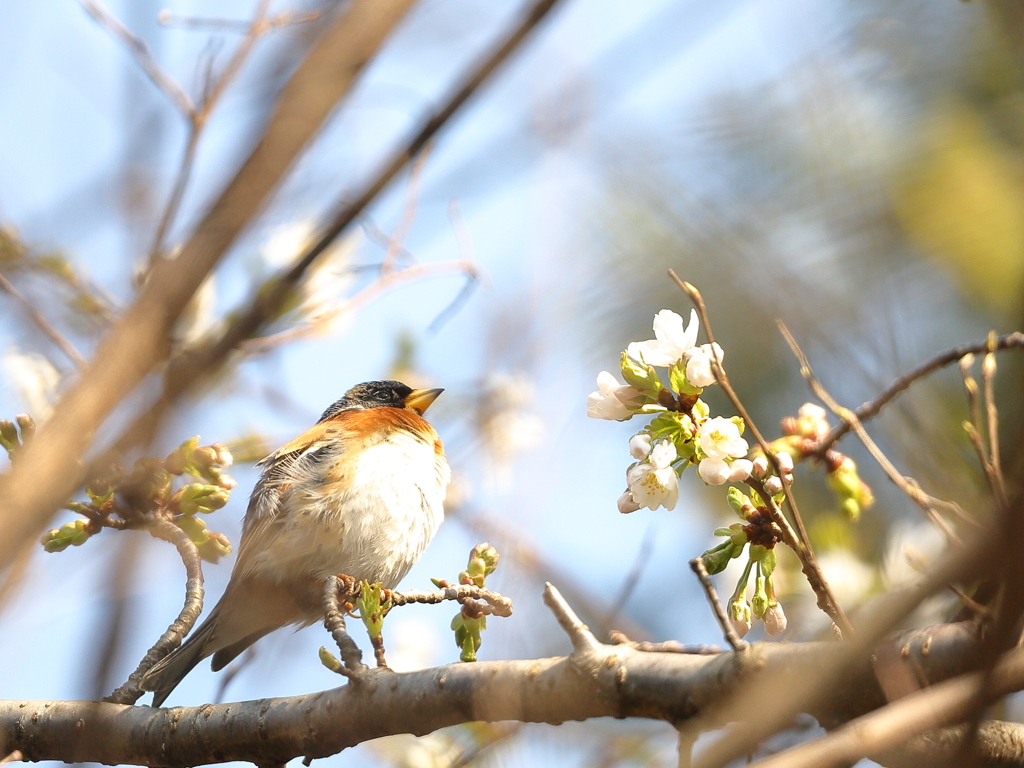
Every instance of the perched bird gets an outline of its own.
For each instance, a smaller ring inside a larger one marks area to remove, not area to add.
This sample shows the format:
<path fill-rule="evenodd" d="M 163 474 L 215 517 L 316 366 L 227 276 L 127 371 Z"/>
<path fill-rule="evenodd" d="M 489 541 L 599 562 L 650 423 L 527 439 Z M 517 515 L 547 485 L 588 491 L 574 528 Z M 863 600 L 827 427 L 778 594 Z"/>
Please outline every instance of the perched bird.
<path fill-rule="evenodd" d="M 217 672 L 259 638 L 290 623 L 307 626 L 323 619 L 322 590 L 327 576 L 343 574 L 393 589 L 419 558 L 439 528 L 450 472 L 438 434 L 421 415 L 443 390 L 414 390 L 398 381 L 376 381 L 357 385 L 326 410 L 316 425 L 260 462 L 263 472 L 252 493 L 244 521 L 238 557 L 224 595 L 194 634 L 180 647 L 151 668 L 140 681 L 141 688 L 154 692 L 153 706 L 159 706 L 182 679 L 201 660 L 212 655 L 212 669 Z"/>

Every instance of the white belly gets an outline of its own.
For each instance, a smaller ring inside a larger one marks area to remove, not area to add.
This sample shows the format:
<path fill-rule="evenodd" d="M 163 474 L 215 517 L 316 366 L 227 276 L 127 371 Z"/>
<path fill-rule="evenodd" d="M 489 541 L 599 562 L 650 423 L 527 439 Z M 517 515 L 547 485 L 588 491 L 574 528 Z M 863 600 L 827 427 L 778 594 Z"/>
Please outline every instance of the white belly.
<path fill-rule="evenodd" d="M 340 493 L 325 496 L 318 482 L 296 483 L 289 492 L 288 508 L 304 510 L 287 523 L 272 543 L 273 550 L 256 556 L 269 566 L 273 561 L 275 574 L 319 580 L 331 575 L 342 574 L 394 588 L 419 558 L 437 531 L 443 519 L 443 503 L 451 472 L 444 458 L 436 456 L 433 446 L 405 433 L 396 433 L 386 441 L 366 448 Z"/>

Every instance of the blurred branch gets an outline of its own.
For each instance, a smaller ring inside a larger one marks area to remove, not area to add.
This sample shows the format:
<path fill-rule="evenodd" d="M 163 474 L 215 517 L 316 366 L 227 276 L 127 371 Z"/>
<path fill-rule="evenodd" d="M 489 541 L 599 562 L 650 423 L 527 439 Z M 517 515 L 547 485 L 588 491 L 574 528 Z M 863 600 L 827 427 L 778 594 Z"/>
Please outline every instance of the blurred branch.
<path fill-rule="evenodd" d="M 278 346 L 312 336 L 343 314 L 354 312 L 368 304 L 378 296 L 401 284 L 440 277 L 452 274 L 464 274 L 468 280 L 475 282 L 478 278 L 476 265 L 460 261 L 445 261 L 427 264 L 417 264 L 401 269 L 392 269 L 386 273 L 382 269 L 381 276 L 375 281 L 358 292 L 340 308 L 323 313 L 311 322 L 266 336 L 259 336 L 241 341 L 238 346 L 246 352 L 254 354 L 264 354 Z"/>
<path fill-rule="evenodd" d="M 407 184 L 406 195 L 402 213 L 399 221 L 389 238 L 381 269 L 381 277 L 386 276 L 393 268 L 393 263 L 395 259 L 404 248 L 404 244 L 415 221 L 417 209 L 420 182 L 429 151 L 429 146 L 422 150 L 412 163 Z"/>
<path fill-rule="evenodd" d="M 4 275 L 0 273 L 0 290 L 6 292 L 16 300 L 35 325 L 64 353 L 79 370 L 84 369 L 87 364 L 86 360 L 77 350 L 14 286 Z"/>
<path fill-rule="evenodd" d="M 114 15 L 96 0 L 79 0 L 82 6 L 96 22 L 128 47 L 136 61 L 151 80 L 175 105 L 184 116 L 191 118 L 195 112 L 195 108 L 190 98 L 172 77 L 162 70 L 153 57 L 147 43 L 133 33 Z"/>
<path fill-rule="evenodd" d="M 887 593 L 859 611 L 856 634 L 845 643 L 831 644 L 829 663 L 802 677 L 785 678 L 769 676 L 750 681 L 744 689 L 724 698 L 719 704 L 711 721 L 737 721 L 706 747 L 694 763 L 702 768 L 718 768 L 752 752 L 764 739 L 790 726 L 795 716 L 802 712 L 814 714 L 825 727 L 832 727 L 850 718 L 822 719 L 820 710 L 842 690 L 851 695 L 856 693 L 855 670 L 882 652 L 881 639 L 927 598 L 951 582 L 971 581 L 987 575 L 993 566 L 991 553 L 1002 537 L 994 526 L 971 540 L 969 546 L 950 545 L 918 584 Z M 907 640 L 896 648 L 897 657 L 911 670 L 923 672 L 937 660 L 930 652 L 937 648 L 935 633 L 960 636 L 960 641 L 975 646 L 974 625 L 960 623 L 929 628 L 926 633 L 933 638 L 920 643 L 915 654 L 915 632 L 904 633 Z M 946 661 L 956 664 L 967 659 L 959 656 Z M 938 679 L 929 672 L 923 680 L 933 682 Z M 773 702 L 769 709 L 762 705 L 767 699 Z M 959 672 L 975 668 L 976 661 Z"/>
<path fill-rule="evenodd" d="M 203 349 L 185 351 L 172 360 L 165 375 L 164 391 L 162 397 L 124 431 L 113 452 L 118 453 L 148 439 L 172 405 L 201 381 L 218 371 L 231 352 L 242 347 L 247 340 L 254 339 L 265 325 L 276 318 L 307 270 L 327 248 L 365 209 L 399 172 L 430 140 L 528 35 L 556 4 L 559 0 L 537 0 L 514 28 L 467 77 L 445 105 L 428 117 L 413 137 L 397 149 L 351 203 L 347 198 L 336 206 L 338 211 L 317 242 L 290 267 L 270 280 L 258 290 L 247 307 L 240 311 L 218 340 Z M 363 52 L 364 60 L 370 56 L 363 49 L 366 43 L 362 39 L 351 47 L 353 57 Z M 391 7 L 379 1 L 375 3 L 365 0 L 355 5 L 365 9 Z M 280 104 L 276 114 L 285 113 Z"/>
<path fill-rule="evenodd" d="M 262 209 L 276 185 L 398 21 L 402 18 L 413 0 L 354 0 L 323 34 L 284 87 L 258 145 L 210 209 L 176 259 L 157 263 L 138 297 L 100 344 L 94 359 L 78 383 L 60 401 L 53 416 L 21 454 L 18 466 L 0 480 L 0 492 L 7 501 L 4 526 L 0 530 L 0 563 L 9 562 L 19 545 L 33 535 L 80 484 L 85 474 L 79 462 L 105 418 L 169 352 L 169 341 L 174 324 L 189 300 L 243 228 Z M 206 362 L 211 370 L 235 344 L 233 339 Z M 188 380 L 198 377 L 199 370 L 192 370 Z"/>
<path fill-rule="evenodd" d="M 847 724 L 833 733 L 753 764 L 762 768 L 840 768 L 865 757 L 873 758 L 924 732 L 959 723 L 969 717 L 979 707 L 999 697 L 1024 688 L 1024 649 L 1017 649 L 1005 655 L 995 667 L 990 677 L 985 671 L 961 676 L 909 695 Z"/>
<path fill-rule="evenodd" d="M 184 152 L 174 184 L 153 238 L 149 256 L 150 268 L 155 260 L 162 255 L 165 236 L 175 219 L 190 178 L 201 134 L 212 111 L 227 87 L 237 74 L 253 49 L 257 39 L 272 28 L 266 17 L 270 0 L 260 0 L 243 40 L 237 48 L 225 68 L 216 81 L 204 88 L 204 96 L 199 107 L 188 114 L 189 130 Z"/>
<path fill-rule="evenodd" d="M 158 21 L 163 25 L 191 29 L 214 29 L 227 32 L 247 33 L 251 26 L 251 22 L 239 19 L 177 15 L 163 9 L 158 16 Z M 266 20 L 267 27 L 277 28 L 312 22 L 317 20 L 322 14 L 315 12 L 302 14 L 286 11 L 274 15 Z"/>
<path fill-rule="evenodd" d="M 156 520 L 147 528 L 151 534 L 175 545 L 186 569 L 186 592 L 184 605 L 178 616 L 148 652 L 125 683 L 109 695 L 103 701 L 118 704 L 134 704 L 144 693 L 138 684 L 144 674 L 155 664 L 180 645 L 183 639 L 191 630 L 202 611 L 204 594 L 201 560 L 196 546 L 182 529 L 167 521 Z"/>
<path fill-rule="evenodd" d="M 613 630 L 610 634 L 611 643 L 615 645 L 626 645 L 636 650 L 646 652 L 678 653 L 702 655 L 716 655 L 724 652 L 722 648 L 714 645 L 685 645 L 677 641 L 653 642 L 641 641 L 643 642 L 632 641 L 628 636 L 621 632 Z"/>

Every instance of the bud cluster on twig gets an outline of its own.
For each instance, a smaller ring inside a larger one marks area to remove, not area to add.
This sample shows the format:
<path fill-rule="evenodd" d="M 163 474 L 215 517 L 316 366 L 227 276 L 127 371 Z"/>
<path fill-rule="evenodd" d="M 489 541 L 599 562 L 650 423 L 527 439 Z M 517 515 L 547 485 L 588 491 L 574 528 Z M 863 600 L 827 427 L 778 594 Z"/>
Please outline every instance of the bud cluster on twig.
<path fill-rule="evenodd" d="M 477 545 L 471 550 L 467 568 L 459 574 L 458 585 L 441 579 L 431 579 L 438 589 L 431 591 L 409 591 L 399 592 L 386 589 L 379 582 L 371 583 L 340 575 L 329 580 L 325 593 L 326 625 L 334 636 L 344 659 L 346 651 L 351 658 L 342 662 L 322 646 L 319 651 L 322 664 L 333 671 L 358 680 L 363 670 L 355 647 L 345 630 L 344 613 L 355 616 L 363 621 L 374 649 L 378 667 L 386 667 L 383 633 L 383 620 L 393 608 L 413 603 L 435 604 L 448 600 L 459 602 L 462 608 L 451 623 L 457 646 L 461 649 L 460 659 L 465 662 L 475 661 L 488 615 L 512 616 L 511 599 L 485 588 L 486 579 L 496 568 L 499 558 L 497 550 L 486 542 Z M 351 613 L 357 608 L 358 614 Z"/>
<path fill-rule="evenodd" d="M 199 437 L 195 436 L 184 442 L 164 459 L 145 457 L 136 460 L 130 472 L 119 464 L 112 465 L 107 472 L 92 479 L 84 488 L 88 501 L 69 501 L 65 508 L 83 516 L 45 533 L 40 542 L 47 552 L 59 552 L 70 546 L 79 546 L 104 528 L 127 529 L 147 529 L 157 520 L 171 522 L 187 534 L 204 560 L 214 562 L 231 551 L 231 544 L 223 534 L 210 531 L 200 516 L 224 507 L 236 482 L 225 471 L 232 463 L 232 455 L 222 443 L 199 446 Z M 21 433 L 20 440 L 12 437 L 11 422 L 0 419 L 0 441 L 15 462 L 18 451 L 35 429 L 29 416 L 18 416 Z M 175 488 L 175 477 L 188 475 L 195 480 Z"/>

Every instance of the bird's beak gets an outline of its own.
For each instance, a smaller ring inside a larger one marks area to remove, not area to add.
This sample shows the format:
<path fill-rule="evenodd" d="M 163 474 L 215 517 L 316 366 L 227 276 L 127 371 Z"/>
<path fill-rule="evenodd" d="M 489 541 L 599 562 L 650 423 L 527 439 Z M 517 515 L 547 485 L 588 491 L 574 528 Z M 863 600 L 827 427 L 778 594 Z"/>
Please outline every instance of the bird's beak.
<path fill-rule="evenodd" d="M 422 415 L 438 396 L 444 391 L 443 388 L 414 390 L 406 397 L 404 403 L 405 407 L 413 410 Z"/>

